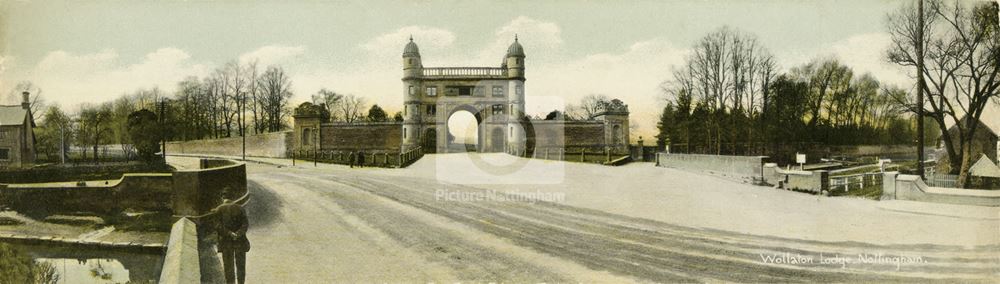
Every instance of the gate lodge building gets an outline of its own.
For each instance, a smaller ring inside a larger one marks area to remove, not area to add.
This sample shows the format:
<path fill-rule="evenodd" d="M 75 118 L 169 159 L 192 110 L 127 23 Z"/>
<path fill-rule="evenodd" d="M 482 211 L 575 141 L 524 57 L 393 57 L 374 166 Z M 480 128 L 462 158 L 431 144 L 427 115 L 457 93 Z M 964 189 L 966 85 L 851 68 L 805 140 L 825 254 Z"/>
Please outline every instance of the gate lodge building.
<path fill-rule="evenodd" d="M 503 152 L 520 156 L 541 156 L 540 152 L 579 151 L 583 149 L 627 154 L 629 139 L 629 114 L 627 105 L 616 99 L 601 106 L 597 115 L 581 120 L 532 120 L 525 115 L 526 92 L 526 56 L 524 48 L 516 37 L 503 57 L 499 67 L 425 67 L 419 48 L 411 37 L 404 47 L 402 55 L 402 73 L 403 122 L 323 122 L 316 112 L 295 112 L 294 119 L 292 149 L 296 151 L 328 151 L 403 152 L 418 148 L 425 153 L 440 153 L 457 151 L 449 134 L 448 119 L 457 112 L 466 111 L 475 116 L 477 139 L 474 152 Z"/>

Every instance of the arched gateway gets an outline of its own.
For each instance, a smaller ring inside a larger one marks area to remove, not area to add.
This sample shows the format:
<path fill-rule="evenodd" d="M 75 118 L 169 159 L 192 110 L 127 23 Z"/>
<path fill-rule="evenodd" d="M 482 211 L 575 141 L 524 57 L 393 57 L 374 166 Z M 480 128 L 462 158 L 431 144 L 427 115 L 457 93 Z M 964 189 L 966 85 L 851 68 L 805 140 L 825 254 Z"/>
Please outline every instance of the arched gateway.
<path fill-rule="evenodd" d="M 476 117 L 478 138 L 477 151 L 484 152 L 506 152 L 514 154 L 524 153 L 525 147 L 525 132 L 518 120 L 524 116 L 524 63 L 525 55 L 523 49 L 515 36 L 515 41 L 510 46 L 500 67 L 449 67 L 427 68 L 423 66 L 418 47 L 412 40 L 405 46 L 403 54 L 403 89 L 404 95 L 403 150 L 423 146 L 425 152 L 448 152 L 448 119 L 457 111 L 468 111 Z M 427 149 L 428 145 L 437 145 L 432 149 Z"/>
<path fill-rule="evenodd" d="M 405 153 L 437 153 L 463 151 L 499 152 L 528 157 L 563 157 L 569 154 L 604 153 L 605 157 L 628 154 L 629 114 L 627 105 L 616 99 L 598 104 L 597 113 L 590 117 L 571 120 L 556 119 L 552 120 L 528 119 L 525 115 L 525 53 L 516 36 L 499 67 L 447 67 L 425 68 L 418 48 L 411 37 L 403 51 L 403 122 L 335 122 L 325 121 L 322 107 L 306 101 L 295 109 L 291 154 L 312 156 L 335 160 L 355 151 L 364 151 L 370 159 L 380 157 L 383 164 L 389 165 L 392 158 L 397 166 L 403 166 Z M 449 130 L 448 121 L 456 112 L 469 112 L 475 119 L 475 141 L 456 141 Z"/>

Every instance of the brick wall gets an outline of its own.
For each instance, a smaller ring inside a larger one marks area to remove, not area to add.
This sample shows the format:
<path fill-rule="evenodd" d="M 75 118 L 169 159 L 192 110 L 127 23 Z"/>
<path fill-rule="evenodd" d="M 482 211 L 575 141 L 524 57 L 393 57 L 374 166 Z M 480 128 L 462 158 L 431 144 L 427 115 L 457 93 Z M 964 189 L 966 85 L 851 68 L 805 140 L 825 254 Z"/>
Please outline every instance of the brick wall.
<path fill-rule="evenodd" d="M 600 122 L 584 122 L 542 121 L 534 121 L 532 126 L 534 131 L 534 140 L 536 149 L 549 147 L 556 148 L 578 148 L 582 147 L 591 148 L 603 148 L 605 135 L 604 123 Z"/>
<path fill-rule="evenodd" d="M 328 123 L 322 125 L 322 150 L 352 150 L 356 149 L 373 150 L 389 150 L 398 151 L 402 144 L 402 124 L 398 122 L 387 122 L 383 123 Z"/>

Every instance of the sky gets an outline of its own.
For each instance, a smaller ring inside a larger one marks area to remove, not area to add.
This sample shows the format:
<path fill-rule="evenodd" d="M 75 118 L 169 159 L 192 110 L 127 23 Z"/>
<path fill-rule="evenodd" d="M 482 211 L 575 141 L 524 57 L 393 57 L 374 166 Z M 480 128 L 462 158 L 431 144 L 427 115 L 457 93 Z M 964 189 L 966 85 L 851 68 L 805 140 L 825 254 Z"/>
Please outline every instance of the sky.
<path fill-rule="evenodd" d="M 638 126 L 632 136 L 653 137 L 658 114 L 665 103 L 660 84 L 670 79 L 671 70 L 682 65 L 691 45 L 707 34 L 726 25 L 755 35 L 775 56 L 783 71 L 821 57 L 836 57 L 859 73 L 869 72 L 883 82 L 905 86 L 913 85 L 907 71 L 886 62 L 883 54 L 890 40 L 885 27 L 886 14 L 904 3 L 896 0 L 796 1 L 334 1 L 56 1 L 0 0 L 0 96 L 25 79 L 42 88 L 42 98 L 72 111 L 80 104 L 111 100 L 124 93 L 156 87 L 172 93 L 178 81 L 188 76 L 203 77 L 228 61 L 258 61 L 261 66 L 280 65 L 292 76 L 293 103 L 305 101 L 321 88 L 361 96 L 393 113 L 402 108 L 401 52 L 410 35 L 419 46 L 425 67 L 477 66 L 498 67 L 516 33 L 526 52 L 526 106 L 528 114 L 541 115 L 592 94 L 603 94 L 629 104 L 633 124 Z M 18 100 L 8 95 L 0 104 Z"/>

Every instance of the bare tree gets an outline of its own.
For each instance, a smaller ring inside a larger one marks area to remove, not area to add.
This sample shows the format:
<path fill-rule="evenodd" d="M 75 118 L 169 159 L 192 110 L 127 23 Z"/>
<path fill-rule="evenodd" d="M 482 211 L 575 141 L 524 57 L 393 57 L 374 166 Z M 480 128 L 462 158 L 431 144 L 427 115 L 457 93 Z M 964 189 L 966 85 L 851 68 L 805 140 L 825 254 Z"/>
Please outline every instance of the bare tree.
<path fill-rule="evenodd" d="M 336 121 L 341 117 L 337 116 L 340 103 L 343 103 L 344 96 L 333 91 L 328 90 L 324 88 L 312 95 L 311 98 L 313 104 L 321 106 L 325 108 L 330 115 L 330 121 Z"/>
<path fill-rule="evenodd" d="M 23 102 L 22 93 L 25 92 L 29 92 L 30 94 L 29 100 L 30 108 L 34 121 L 40 121 L 44 113 L 43 109 L 45 109 L 46 105 L 44 100 L 41 95 L 42 93 L 42 89 L 30 81 L 22 81 L 17 83 L 13 89 L 11 89 L 8 97 L 7 102 L 13 104 L 19 104 Z"/>
<path fill-rule="evenodd" d="M 359 120 L 365 116 L 366 103 L 364 98 L 349 94 L 344 96 L 340 103 L 338 104 L 337 115 L 341 116 L 345 122 L 352 123 Z"/>
<path fill-rule="evenodd" d="M 917 67 L 918 56 L 917 49 L 923 47 L 924 64 L 915 76 L 923 76 L 925 83 L 921 87 L 928 97 L 919 103 L 909 97 L 906 102 L 910 110 L 923 109 L 924 115 L 933 119 L 939 126 L 953 172 L 958 171 L 958 186 L 969 187 L 968 173 L 972 160 L 971 145 L 979 127 L 980 117 L 989 101 L 1000 97 L 998 75 L 1000 71 L 1000 39 L 998 35 L 997 4 L 993 2 L 981 2 L 969 3 L 958 1 L 946 4 L 939 1 L 929 1 L 924 10 L 923 25 L 919 24 L 921 18 L 915 5 L 908 3 L 895 12 L 888 15 L 888 26 L 893 42 L 887 53 L 888 61 L 911 68 Z M 955 127 L 956 133 L 948 133 L 949 123 Z"/>
<path fill-rule="evenodd" d="M 288 101 L 292 94 L 290 90 L 291 86 L 291 80 L 281 67 L 269 66 L 257 81 L 262 97 L 261 99 L 263 122 L 267 131 L 278 131 L 282 129 L 288 110 Z"/>
<path fill-rule="evenodd" d="M 727 27 L 723 27 L 707 35 L 695 44 L 684 65 L 673 70 L 673 79 L 664 84 L 664 92 L 675 98 L 682 94 L 686 94 L 709 107 L 710 111 L 718 115 L 726 113 L 733 114 L 740 114 L 748 118 L 753 118 L 765 104 L 768 87 L 777 74 L 777 67 L 771 53 L 760 44 L 755 36 Z M 720 153 L 724 133 L 723 122 L 712 119 L 708 127 L 701 129 L 709 141 L 714 141 L 716 153 Z M 727 140 L 736 141 L 744 132 L 748 140 L 753 138 L 753 128 L 734 115 L 730 115 L 731 119 L 725 123 L 734 129 L 746 129 L 746 132 L 729 130 Z"/>
<path fill-rule="evenodd" d="M 568 105 L 566 109 L 566 115 L 574 119 L 585 120 L 591 119 L 598 114 L 599 108 L 602 104 L 605 104 L 610 101 L 609 97 L 603 94 L 591 94 L 582 98 L 579 104 L 573 105 L 575 104 Z"/>

